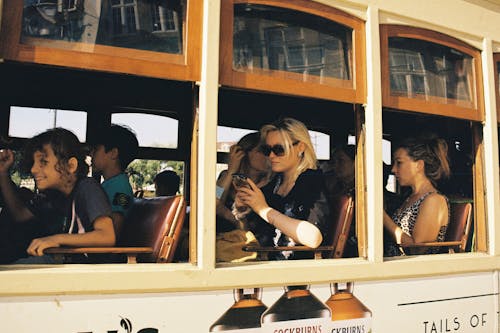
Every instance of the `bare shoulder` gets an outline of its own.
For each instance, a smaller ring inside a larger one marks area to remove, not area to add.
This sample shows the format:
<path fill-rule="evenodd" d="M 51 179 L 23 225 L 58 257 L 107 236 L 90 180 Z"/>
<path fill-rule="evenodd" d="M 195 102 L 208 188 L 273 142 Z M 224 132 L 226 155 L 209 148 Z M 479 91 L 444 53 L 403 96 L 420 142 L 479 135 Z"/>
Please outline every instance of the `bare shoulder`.
<path fill-rule="evenodd" d="M 444 208 L 444 207 L 448 208 L 447 198 L 442 194 L 436 192 L 428 195 L 422 203 L 422 207 L 434 209 Z"/>

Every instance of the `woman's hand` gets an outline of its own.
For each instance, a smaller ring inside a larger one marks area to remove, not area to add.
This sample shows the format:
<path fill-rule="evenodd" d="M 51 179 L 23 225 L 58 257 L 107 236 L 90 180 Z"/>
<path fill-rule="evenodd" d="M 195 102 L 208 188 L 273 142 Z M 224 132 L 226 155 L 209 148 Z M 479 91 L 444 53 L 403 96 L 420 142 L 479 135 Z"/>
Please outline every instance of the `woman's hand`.
<path fill-rule="evenodd" d="M 270 209 L 266 201 L 263 193 L 257 185 L 248 177 L 248 183 L 251 188 L 241 187 L 237 190 L 236 196 L 237 200 L 243 204 L 248 206 L 262 218 L 267 221 L 267 211 Z"/>
<path fill-rule="evenodd" d="M 235 144 L 235 145 L 231 146 L 229 154 L 228 172 L 230 176 L 239 170 L 241 163 L 242 160 L 245 155 L 245 153 L 243 149 L 239 146 Z"/>

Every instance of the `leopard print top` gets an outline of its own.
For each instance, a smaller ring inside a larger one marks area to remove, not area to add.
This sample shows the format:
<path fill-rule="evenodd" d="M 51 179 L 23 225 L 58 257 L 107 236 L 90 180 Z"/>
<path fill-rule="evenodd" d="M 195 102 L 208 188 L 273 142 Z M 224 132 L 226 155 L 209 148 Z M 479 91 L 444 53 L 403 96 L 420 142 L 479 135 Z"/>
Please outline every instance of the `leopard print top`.
<path fill-rule="evenodd" d="M 430 194 L 438 192 L 431 191 L 424 194 L 413 203 L 403 208 L 404 204 L 403 203 L 402 207 L 396 210 L 392 217 L 393 221 L 403 230 L 403 232 L 411 236 L 413 232 L 417 218 L 422 203 Z M 385 256 L 398 256 L 405 255 L 404 250 L 397 244 L 392 240 L 388 245 L 385 250 Z M 436 239 L 439 242 L 444 241 L 445 236 L 448 224 L 440 227 L 440 229 Z M 426 253 L 428 254 L 435 253 L 439 253 L 439 248 L 429 248 Z M 446 197 L 446 201 L 449 207 L 448 199 Z"/>

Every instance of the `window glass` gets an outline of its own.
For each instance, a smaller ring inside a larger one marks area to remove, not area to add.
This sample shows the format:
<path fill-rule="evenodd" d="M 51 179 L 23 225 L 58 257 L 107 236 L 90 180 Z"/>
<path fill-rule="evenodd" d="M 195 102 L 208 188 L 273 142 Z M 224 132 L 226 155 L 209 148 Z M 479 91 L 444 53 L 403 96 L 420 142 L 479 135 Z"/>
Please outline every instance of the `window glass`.
<path fill-rule="evenodd" d="M 77 0 L 71 1 L 41 1 L 25 0 L 21 40 L 29 43 L 29 38 L 33 37 L 75 43 L 96 44 L 176 54 L 181 54 L 183 49 L 183 24 L 186 5 L 186 0 L 177 1 L 163 0 L 158 1 L 140 0 L 115 0 L 102 2 Z M 61 44 L 51 44 L 52 47 L 65 47 Z"/>
<path fill-rule="evenodd" d="M 257 130 L 254 130 L 228 127 L 224 126 L 217 126 L 217 152 L 229 152 L 231 146 L 238 142 L 239 139 L 245 135 Z"/>
<path fill-rule="evenodd" d="M 9 129 L 9 137 L 30 138 L 48 129 L 58 127 L 62 127 L 72 131 L 82 143 L 86 141 L 86 130 L 87 116 L 86 112 L 54 109 L 35 108 L 12 106 L 10 110 Z"/>
<path fill-rule="evenodd" d="M 323 18 L 283 8 L 246 4 L 238 4 L 234 6 L 233 70 L 247 72 L 256 72 L 263 70 L 288 71 L 287 78 L 307 82 L 326 83 L 322 81 L 330 79 L 351 80 L 352 76 L 352 29 Z"/>
<path fill-rule="evenodd" d="M 144 197 L 155 197 L 155 189 L 154 178 L 159 173 L 166 170 L 173 170 L 180 178 L 180 184 L 178 192 L 183 195 L 183 190 L 185 166 L 183 161 L 140 159 L 136 159 L 130 163 L 126 171 L 129 176 L 129 179 L 135 194 L 138 191 L 143 191 Z"/>
<path fill-rule="evenodd" d="M 178 147 L 178 125 L 179 121 L 169 117 L 158 115 L 139 113 L 114 113 L 112 115 L 111 122 L 115 124 L 122 124 L 127 126 L 134 130 L 141 147 L 148 147 L 169 148 L 174 149 Z"/>
<path fill-rule="evenodd" d="M 474 103 L 473 72 L 473 58 L 455 49 L 422 40 L 396 37 L 389 37 L 389 54 L 390 88 L 391 95 L 428 100 L 453 104 L 459 104 L 471 107 Z"/>

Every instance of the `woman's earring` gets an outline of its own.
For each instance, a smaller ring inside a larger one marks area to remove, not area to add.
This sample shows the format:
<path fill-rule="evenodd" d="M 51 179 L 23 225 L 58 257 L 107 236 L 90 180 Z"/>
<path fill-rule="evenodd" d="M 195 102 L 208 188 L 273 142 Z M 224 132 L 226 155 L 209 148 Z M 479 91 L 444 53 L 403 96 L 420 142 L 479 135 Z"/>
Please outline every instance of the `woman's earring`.
<path fill-rule="evenodd" d="M 304 156 L 304 152 L 302 151 L 303 152 L 299 152 L 298 156 L 301 160 Z"/>

